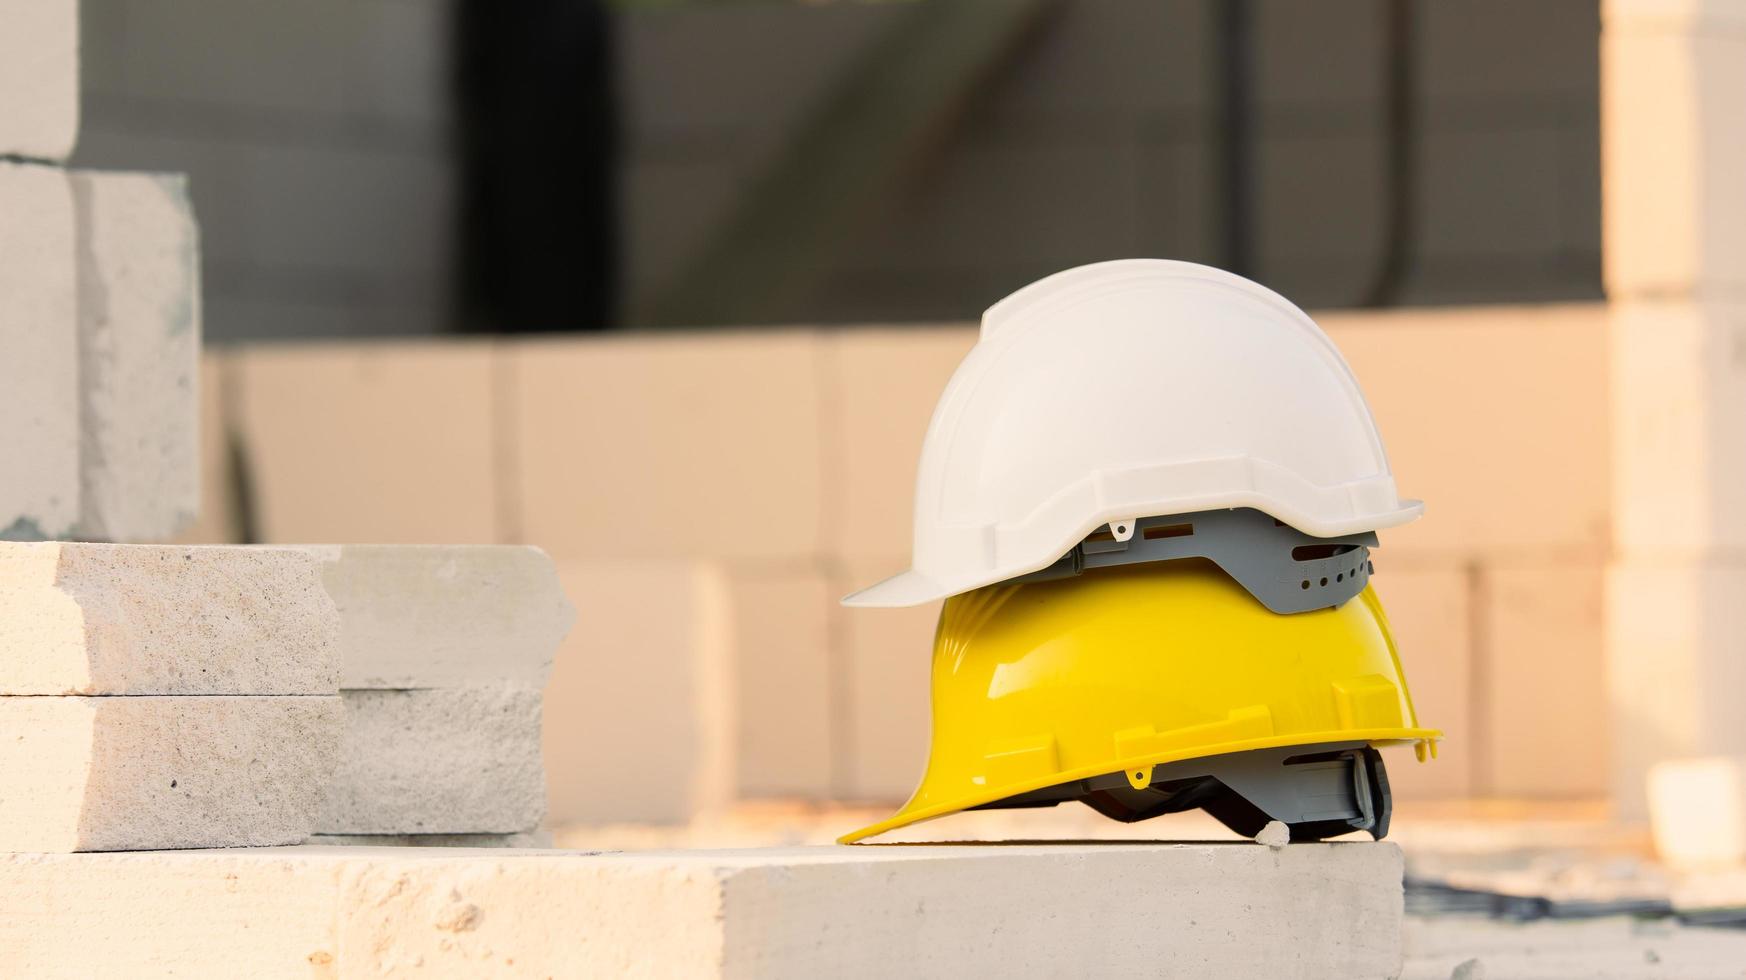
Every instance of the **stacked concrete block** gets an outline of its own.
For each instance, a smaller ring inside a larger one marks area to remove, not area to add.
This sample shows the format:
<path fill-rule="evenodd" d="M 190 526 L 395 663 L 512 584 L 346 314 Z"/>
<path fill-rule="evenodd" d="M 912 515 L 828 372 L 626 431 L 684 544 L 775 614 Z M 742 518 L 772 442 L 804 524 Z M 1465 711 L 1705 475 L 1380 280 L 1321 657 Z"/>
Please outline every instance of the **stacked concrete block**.
<path fill-rule="evenodd" d="M 7 789 L 0 797 L 0 849 L 18 851 L 122 850 L 300 843 L 313 831 L 320 797 L 335 763 L 339 731 L 337 618 L 313 560 L 297 551 L 51 543 L 0 544 L 0 731 L 0 771 L 7 773 Z"/>
<path fill-rule="evenodd" d="M 0 539 L 29 540 L 64 534 L 79 518 L 80 404 L 75 257 L 76 228 L 72 190 L 64 171 L 49 167 L 0 162 L 0 297 L 0 343 L 8 353 L 0 362 L 0 461 Z"/>
<path fill-rule="evenodd" d="M 354 545 L 304 547 L 321 565 L 324 585 L 338 607 L 345 721 L 338 766 L 317 823 L 321 833 L 336 835 L 514 835 L 536 830 L 547 810 L 540 746 L 542 696 L 556 650 L 574 618 L 551 561 L 539 549 L 511 546 L 426 546 Z"/>
<path fill-rule="evenodd" d="M 72 152 L 77 137 L 79 120 L 79 6 L 76 0 L 2 0 L 0 8 L 0 106 L 0 158 L 64 161 Z"/>
<path fill-rule="evenodd" d="M 847 800 L 885 803 L 906 800 L 919 781 L 926 764 L 931 730 L 930 675 L 934 633 L 939 619 L 941 602 L 900 609 L 839 608 L 835 612 L 839 641 L 844 649 L 846 762 L 837 793 Z M 862 583 L 875 581 L 906 563 L 900 558 L 850 563 L 836 591 L 844 595 Z"/>
<path fill-rule="evenodd" d="M 192 519 L 198 500 L 194 451 L 199 335 L 197 260 L 194 226 L 180 177 L 66 171 L 57 164 L 70 152 L 77 127 L 77 5 L 69 0 L 6 0 L 0 17 L 0 162 L 0 174 L 0 294 L 7 298 L 0 316 L 0 347 L 8 352 L 0 371 L 0 457 L 11 461 L 0 475 L 0 539 L 27 540 L 67 537 L 107 540 L 163 540 Z"/>
<path fill-rule="evenodd" d="M 540 543 L 562 558 L 633 560 L 703 558 L 745 563 L 808 565 L 819 555 L 826 499 L 820 450 L 825 438 L 817 334 L 803 331 L 772 331 L 751 335 L 627 337 L 518 344 L 504 353 L 517 506 L 521 539 Z"/>
<path fill-rule="evenodd" d="M 1382 557 L 1450 565 L 1488 561 L 1505 552 L 1595 565 L 1604 559 L 1608 543 L 1606 317 L 1601 305 L 1571 305 L 1317 314 L 1318 319 L 1351 365 L 1380 427 L 1400 490 L 1428 501 L 1424 518 L 1381 534 Z"/>
<path fill-rule="evenodd" d="M 1481 745 L 1486 795 L 1516 798 L 1530 797 L 1604 798 L 1608 791 L 1608 744 L 1597 725 L 1608 699 L 1602 625 L 1604 567 L 1533 563 L 1496 565 L 1485 570 L 1478 594 L 1485 610 L 1480 646 L 1485 650 L 1488 694 L 1475 728 L 1487 734 Z"/>
<path fill-rule="evenodd" d="M 975 343 L 976 327 L 968 325 L 903 328 L 855 328 L 836 332 L 826 337 L 822 387 L 832 393 L 837 434 L 826 442 L 827 461 L 837 502 L 831 509 L 827 545 L 836 556 L 854 562 L 905 554 L 913 532 L 913 501 L 917 466 L 932 411 L 957 366 Z M 887 575 L 901 566 L 893 562 Z"/>
<path fill-rule="evenodd" d="M 1216 844 L 824 848 L 588 854 L 301 847 L 255 852 L 0 857 L 0 957 L 19 975 L 168 974 L 247 976 L 386 976 L 417 972 L 446 976 L 812 977 L 817 976 L 1396 976 L 1401 966 L 1403 860 L 1393 844 L 1333 844 L 1270 848 Z"/>
<path fill-rule="evenodd" d="M 1746 363 L 1741 356 L 1746 309 L 1737 299 L 1746 282 L 1746 187 L 1737 177 L 1746 165 L 1746 15 L 1729 3 L 1611 0 L 1603 6 L 1603 142 L 1605 277 L 1611 301 L 1614 559 L 1607 578 L 1606 614 L 1613 739 L 1612 791 L 1623 816 L 1641 819 L 1646 815 L 1645 781 L 1656 762 L 1715 754 L 1736 758 L 1746 754 L 1746 726 L 1724 692 L 1737 688 L 1746 640 L 1740 629 L 1738 594 L 1746 575 Z"/>
<path fill-rule="evenodd" d="M 78 228 L 81 509 L 78 537 L 102 540 L 163 540 L 193 521 L 199 505 L 198 420 L 198 360 L 201 343 L 198 241 L 184 178 L 179 175 L 72 172 L 71 178 Z"/>
<path fill-rule="evenodd" d="M 544 726 L 544 755 L 553 772 L 550 825 L 637 823 L 676 824 L 728 805 L 736 780 L 732 739 L 732 618 L 729 579 L 717 565 L 688 562 L 565 562 L 560 567 L 565 590 L 577 603 L 579 620 L 588 625 L 566 639 L 549 687 Z"/>
<path fill-rule="evenodd" d="M 252 347 L 235 353 L 231 363 L 233 427 L 243 449 L 259 540 L 276 543 L 335 541 L 378 544 L 486 544 L 508 540 L 500 527 L 500 447 L 495 439 L 491 346 L 483 343 L 381 343 L 289 347 Z"/>
<path fill-rule="evenodd" d="M 831 607 L 837 594 L 822 575 L 800 571 L 750 572 L 711 562 L 567 562 L 561 565 L 562 578 L 588 626 L 567 640 L 547 698 L 546 756 L 554 771 L 551 825 L 637 823 L 675 824 L 750 799 L 822 800 L 832 797 L 842 726 L 832 635 Z"/>
<path fill-rule="evenodd" d="M 1373 587 L 1383 603 L 1403 663 L 1417 717 L 1422 724 L 1445 731 L 1436 758 L 1419 762 L 1411 745 L 1384 750 L 1392 792 L 1397 801 L 1464 798 L 1476 793 L 1478 761 L 1490 731 L 1476 722 L 1477 709 L 1485 701 L 1475 689 L 1473 628 L 1475 598 L 1468 569 L 1442 566 L 1410 567 L 1390 558 L 1386 546 L 1377 553 Z"/>

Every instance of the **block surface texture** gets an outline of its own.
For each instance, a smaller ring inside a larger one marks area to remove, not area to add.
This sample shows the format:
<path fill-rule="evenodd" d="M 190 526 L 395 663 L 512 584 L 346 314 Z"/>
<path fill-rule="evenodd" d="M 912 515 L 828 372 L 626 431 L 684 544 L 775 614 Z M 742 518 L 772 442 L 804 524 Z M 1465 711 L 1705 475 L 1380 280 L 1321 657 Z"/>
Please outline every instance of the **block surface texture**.
<path fill-rule="evenodd" d="M 79 118 L 79 5 L 77 0 L 0 0 L 0 99 L 0 155 L 56 161 L 69 157 L 76 141 Z"/>
<path fill-rule="evenodd" d="M 817 977 L 1107 976 L 1386 977 L 1401 969 L 1402 858 L 1391 843 L 1291 845 L 1279 851 L 1241 844 L 874 847 L 599 854 L 302 847 L 254 851 L 0 857 L 0 902 L 15 912 L 0 919 L 0 957 L 22 975 L 57 977 L 107 973 L 378 976 L 411 972 L 474 977 Z"/>
<path fill-rule="evenodd" d="M 565 598 L 553 561 L 537 548 L 520 546 L 347 545 L 310 547 L 305 550 L 322 562 L 322 578 L 339 611 L 341 627 L 341 687 L 349 689 L 395 689 L 510 684 L 539 688 L 548 680 L 555 651 L 575 620 L 575 610 Z"/>
<path fill-rule="evenodd" d="M 334 761 L 341 711 L 337 696 L 195 697 L 141 696 L 137 697 L 0 697 L 0 772 L 7 774 L 0 802 L 0 850 L 57 852 L 280 845 L 301 842 L 312 832 L 316 807 Z"/>
<path fill-rule="evenodd" d="M 328 834 L 454 834 L 523 832 L 536 828 L 545 814 L 545 788 L 540 756 L 540 689 L 502 684 L 494 687 L 385 691 L 371 690 L 341 691 L 346 715 L 338 765 L 316 828 Z"/>
<path fill-rule="evenodd" d="M 0 163 L 0 298 L 0 431 L 0 539 L 33 540 L 67 535 L 79 513 L 79 423 L 80 401 L 77 340 L 75 223 L 71 189 L 65 173 L 49 167 Z M 29 0 L 3 0 L 9 10 L 16 7 L 21 18 Z"/>
<path fill-rule="evenodd" d="M 0 695 L 97 695 L 336 694 L 339 676 L 338 617 L 321 583 L 318 563 L 299 551 L 222 546 L 174 546 L 0 542 Z"/>
<path fill-rule="evenodd" d="M 192 522 L 199 507 L 198 395 L 200 338 L 199 261 L 197 234 L 182 175 L 73 172 L 71 178 L 78 229 L 79 349 L 81 404 L 81 513 L 77 537 L 125 542 L 166 539 Z"/>

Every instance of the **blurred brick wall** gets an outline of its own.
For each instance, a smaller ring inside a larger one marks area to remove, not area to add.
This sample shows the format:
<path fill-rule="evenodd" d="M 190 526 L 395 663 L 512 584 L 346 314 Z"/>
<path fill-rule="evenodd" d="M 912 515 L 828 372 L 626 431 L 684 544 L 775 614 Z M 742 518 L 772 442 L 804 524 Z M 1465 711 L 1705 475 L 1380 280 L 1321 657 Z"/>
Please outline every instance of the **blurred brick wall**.
<path fill-rule="evenodd" d="M 582 615 L 548 692 L 548 764 L 558 820 L 682 819 L 687 813 L 752 797 L 899 800 L 919 777 L 927 742 L 927 665 L 936 610 L 842 610 L 835 598 L 907 563 L 915 459 L 935 400 L 975 333 L 965 326 L 826 328 L 484 342 L 387 342 L 251 348 L 208 357 L 207 513 L 195 539 L 235 538 L 238 472 L 250 488 L 246 510 L 263 541 L 494 541 L 535 543 L 555 555 Z M 1422 719 L 1450 733 L 1440 760 L 1421 767 L 1400 754 L 1393 775 L 1403 797 L 1593 797 L 1605 793 L 1605 737 L 1570 738 L 1604 718 L 1599 601 L 1608 541 L 1605 332 L 1600 305 L 1331 313 L 1319 317 L 1355 369 L 1381 425 L 1402 492 L 1428 500 L 1423 521 L 1384 534 L 1375 586 L 1389 608 Z M 640 758 L 653 770 L 624 784 Z"/>

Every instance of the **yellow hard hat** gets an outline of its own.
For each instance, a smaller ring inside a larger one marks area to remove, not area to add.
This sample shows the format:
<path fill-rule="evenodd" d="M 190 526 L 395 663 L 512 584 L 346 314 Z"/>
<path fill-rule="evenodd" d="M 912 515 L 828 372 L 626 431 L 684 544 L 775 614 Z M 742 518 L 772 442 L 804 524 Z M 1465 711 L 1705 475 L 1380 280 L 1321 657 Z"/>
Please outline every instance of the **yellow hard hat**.
<path fill-rule="evenodd" d="M 1253 835 L 1271 818 L 1287 823 L 1295 839 L 1315 839 L 1359 829 L 1385 834 L 1389 792 L 1374 746 L 1413 742 L 1422 761 L 1441 732 L 1420 727 L 1381 604 L 1367 582 L 1352 602 L 1284 615 L 1271 611 L 1216 565 L 1202 557 L 1092 569 L 1072 578 L 995 584 L 947 598 L 937 630 L 932 667 L 933 735 L 927 771 L 912 797 L 893 817 L 841 837 L 842 844 L 971 808 L 1043 806 L 1075 799 L 1122 821 L 1200 806 L 1239 833 Z"/>

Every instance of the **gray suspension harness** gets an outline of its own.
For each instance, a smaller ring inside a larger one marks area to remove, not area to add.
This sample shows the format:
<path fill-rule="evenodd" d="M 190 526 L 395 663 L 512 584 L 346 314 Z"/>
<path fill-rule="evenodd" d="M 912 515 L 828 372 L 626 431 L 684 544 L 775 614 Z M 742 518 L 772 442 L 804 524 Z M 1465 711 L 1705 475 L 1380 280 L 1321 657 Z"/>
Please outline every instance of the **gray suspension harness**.
<path fill-rule="evenodd" d="M 1127 540 L 1119 540 L 1107 527 L 1094 532 L 1052 565 L 1012 580 L 1016 582 L 1046 581 L 1079 575 L 1086 570 L 1120 565 L 1198 557 L 1212 561 L 1271 611 L 1284 614 L 1339 606 L 1360 593 L 1373 572 L 1369 549 L 1378 545 L 1375 532 L 1321 538 L 1310 536 L 1259 511 L 1245 508 L 1208 511 L 1138 519 Z"/>

